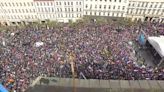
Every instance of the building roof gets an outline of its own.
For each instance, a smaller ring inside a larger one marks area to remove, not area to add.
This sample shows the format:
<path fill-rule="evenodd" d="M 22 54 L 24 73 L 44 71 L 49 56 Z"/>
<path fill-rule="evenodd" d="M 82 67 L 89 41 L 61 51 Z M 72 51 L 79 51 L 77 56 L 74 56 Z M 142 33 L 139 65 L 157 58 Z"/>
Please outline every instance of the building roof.
<path fill-rule="evenodd" d="M 36 1 L 55 1 L 53 0 L 33 0 Z"/>
<path fill-rule="evenodd" d="M 164 0 L 128 0 L 131 1 L 135 1 L 148 2 L 164 2 Z"/>
<path fill-rule="evenodd" d="M 148 40 L 149 42 L 155 49 L 159 54 L 161 57 L 164 57 L 164 36 L 158 36 L 160 37 L 151 36 L 153 37 L 148 37 Z"/>

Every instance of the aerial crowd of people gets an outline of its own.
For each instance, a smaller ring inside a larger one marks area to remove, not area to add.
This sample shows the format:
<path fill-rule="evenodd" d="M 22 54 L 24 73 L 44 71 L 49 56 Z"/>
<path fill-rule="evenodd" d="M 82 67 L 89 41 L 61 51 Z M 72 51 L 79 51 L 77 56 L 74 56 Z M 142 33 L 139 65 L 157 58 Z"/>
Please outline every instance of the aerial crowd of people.
<path fill-rule="evenodd" d="M 129 42 L 135 43 L 140 32 L 140 27 L 148 35 L 164 34 L 164 25 L 148 23 L 143 25 L 139 26 L 134 25 L 130 27 L 119 27 L 118 31 L 118 25 L 107 24 L 99 25 L 86 25 L 80 28 L 71 28 L 67 26 L 64 26 L 60 28 L 50 27 L 28 27 L 25 29 L 12 29 L 5 31 L 0 31 L 0 81 L 4 86 L 10 90 L 17 92 L 21 92 L 26 90 L 33 80 L 39 76 L 55 77 L 70 78 L 72 77 L 71 66 L 70 62 L 74 61 L 75 65 L 76 78 L 87 79 L 106 79 L 137 80 L 164 80 L 164 68 L 159 68 L 142 63 L 138 63 L 138 59 L 136 56 L 137 51 L 133 47 Z"/>

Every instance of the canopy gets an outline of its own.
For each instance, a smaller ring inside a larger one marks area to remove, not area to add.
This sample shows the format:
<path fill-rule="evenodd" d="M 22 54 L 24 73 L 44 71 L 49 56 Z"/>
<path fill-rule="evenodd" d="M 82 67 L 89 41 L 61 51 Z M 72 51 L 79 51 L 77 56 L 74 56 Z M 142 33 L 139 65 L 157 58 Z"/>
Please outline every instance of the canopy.
<path fill-rule="evenodd" d="M 148 40 L 149 42 L 155 49 L 162 58 L 164 57 L 164 36 L 158 36 L 160 37 L 151 36 L 153 37 L 148 37 Z"/>
<path fill-rule="evenodd" d="M 9 92 L 1 83 L 0 85 L 0 92 Z"/>
<path fill-rule="evenodd" d="M 41 42 L 36 42 L 35 45 L 35 47 L 39 47 L 43 45 L 44 45 L 44 43 L 40 41 Z"/>

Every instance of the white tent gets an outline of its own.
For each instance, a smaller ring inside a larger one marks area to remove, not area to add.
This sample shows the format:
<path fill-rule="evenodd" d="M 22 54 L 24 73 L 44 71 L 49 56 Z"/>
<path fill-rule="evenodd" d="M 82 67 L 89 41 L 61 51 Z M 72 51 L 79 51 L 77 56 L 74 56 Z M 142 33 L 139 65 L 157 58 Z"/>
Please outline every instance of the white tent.
<path fill-rule="evenodd" d="M 37 41 L 34 45 L 36 46 L 34 47 L 39 47 L 43 45 L 44 45 L 44 43 L 40 41 L 38 43 Z"/>
<path fill-rule="evenodd" d="M 164 36 L 154 37 L 155 36 L 151 37 L 148 37 L 148 40 L 149 42 L 155 49 L 159 54 L 161 57 L 164 57 Z"/>
<path fill-rule="evenodd" d="M 150 44 L 151 44 L 161 57 L 162 58 L 159 64 L 158 65 L 159 67 L 164 60 L 164 36 L 158 36 L 160 37 L 151 36 L 153 37 L 148 37 L 148 40 Z"/>

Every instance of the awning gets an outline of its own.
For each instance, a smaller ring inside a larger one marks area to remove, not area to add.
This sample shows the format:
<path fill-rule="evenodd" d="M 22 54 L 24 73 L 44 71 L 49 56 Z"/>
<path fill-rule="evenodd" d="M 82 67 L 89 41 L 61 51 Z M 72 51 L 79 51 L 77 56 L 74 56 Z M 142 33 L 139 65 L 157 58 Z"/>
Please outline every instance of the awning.
<path fill-rule="evenodd" d="M 164 55 L 164 36 L 158 36 L 160 37 L 151 36 L 153 37 L 148 37 L 148 40 L 149 42 L 154 48 L 163 59 Z"/>

